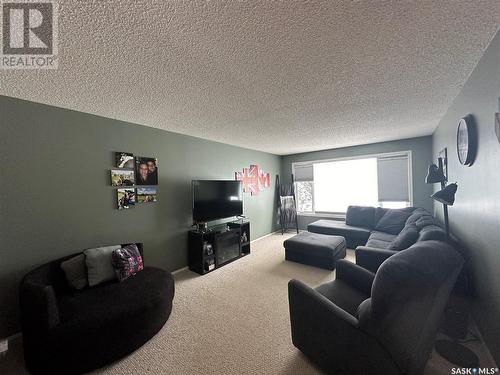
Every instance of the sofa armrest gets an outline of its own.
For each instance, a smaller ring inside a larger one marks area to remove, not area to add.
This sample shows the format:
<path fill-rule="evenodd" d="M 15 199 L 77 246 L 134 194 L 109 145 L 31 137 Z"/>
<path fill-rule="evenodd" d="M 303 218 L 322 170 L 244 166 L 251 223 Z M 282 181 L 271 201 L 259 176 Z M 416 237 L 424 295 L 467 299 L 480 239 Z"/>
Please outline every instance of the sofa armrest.
<path fill-rule="evenodd" d="M 59 312 L 56 294 L 53 287 L 49 285 L 37 283 L 26 279 L 22 281 L 20 291 L 20 300 L 22 321 L 23 331 L 47 331 L 57 326 L 60 322 Z"/>
<path fill-rule="evenodd" d="M 329 345 L 334 337 L 338 335 L 343 335 L 348 331 L 357 331 L 358 320 L 354 317 L 333 303 L 314 289 L 297 280 L 292 279 L 288 285 L 289 305 L 292 336 L 292 340 L 295 346 L 302 350 L 304 346 L 312 345 L 314 341 L 320 346 Z"/>
<path fill-rule="evenodd" d="M 397 253 L 397 251 L 382 249 L 375 248 L 363 246 L 358 246 L 355 251 L 356 264 L 364 268 L 373 272 L 377 272 L 378 269 L 383 262 L 388 258 L 393 255 Z"/>
<path fill-rule="evenodd" d="M 291 280 L 288 285 L 291 331 L 293 344 L 318 365 L 327 373 L 360 373 L 368 375 L 383 374 L 399 374 L 390 356 L 385 349 L 381 347 L 377 340 L 358 327 L 358 320 L 313 289 L 297 280 Z"/>
<path fill-rule="evenodd" d="M 358 265 L 344 259 L 342 259 L 337 261 L 336 266 L 336 279 L 342 280 L 354 287 L 366 295 L 370 295 L 373 282 L 375 275 L 374 273 Z"/>

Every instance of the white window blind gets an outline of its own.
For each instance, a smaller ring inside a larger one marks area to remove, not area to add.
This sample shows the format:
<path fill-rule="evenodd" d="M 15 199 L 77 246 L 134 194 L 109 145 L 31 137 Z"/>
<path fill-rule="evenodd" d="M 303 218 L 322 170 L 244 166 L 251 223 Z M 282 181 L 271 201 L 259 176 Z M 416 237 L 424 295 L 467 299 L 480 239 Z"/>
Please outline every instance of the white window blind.
<path fill-rule="evenodd" d="M 400 155 L 402 156 L 386 157 L 380 157 L 377 159 L 378 181 L 378 200 L 381 202 L 410 201 L 409 192 L 409 180 L 408 159 L 408 155 Z"/>
<path fill-rule="evenodd" d="M 313 181 L 313 165 L 311 164 L 304 165 L 300 164 L 302 165 L 295 165 L 294 168 L 294 180 L 298 182 L 305 181 Z"/>

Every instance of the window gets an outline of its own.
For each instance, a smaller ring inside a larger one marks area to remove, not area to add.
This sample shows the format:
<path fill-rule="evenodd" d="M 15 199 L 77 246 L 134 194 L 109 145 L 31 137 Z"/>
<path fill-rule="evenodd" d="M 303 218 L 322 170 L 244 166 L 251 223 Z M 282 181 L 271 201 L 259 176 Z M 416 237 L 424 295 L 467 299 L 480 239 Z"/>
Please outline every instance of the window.
<path fill-rule="evenodd" d="M 386 208 L 402 208 L 411 205 L 410 172 L 410 151 L 394 154 L 384 154 L 357 158 L 319 161 L 293 164 L 293 168 L 296 184 L 297 210 L 301 213 L 345 213 L 349 205 L 378 206 Z"/>
<path fill-rule="evenodd" d="M 366 159 L 361 159 L 337 161 L 313 164 L 314 182 L 314 211 L 319 212 L 326 212 L 341 213 L 346 212 L 347 207 L 351 205 L 374 206 L 378 205 L 377 162 L 377 158 L 370 158 Z"/>
<path fill-rule="evenodd" d="M 293 170 L 294 178 L 296 182 L 295 187 L 297 206 L 297 212 L 311 213 L 314 211 L 313 204 L 314 201 L 313 196 L 313 170 L 311 164 L 307 164 L 303 165 L 294 165 Z"/>
<path fill-rule="evenodd" d="M 313 181 L 297 181 L 296 184 L 296 188 L 297 212 L 313 212 Z"/>
<path fill-rule="evenodd" d="M 408 202 L 404 201 L 395 201 L 389 202 L 380 202 L 380 207 L 385 208 L 391 209 L 395 209 L 404 208 L 409 206 Z"/>

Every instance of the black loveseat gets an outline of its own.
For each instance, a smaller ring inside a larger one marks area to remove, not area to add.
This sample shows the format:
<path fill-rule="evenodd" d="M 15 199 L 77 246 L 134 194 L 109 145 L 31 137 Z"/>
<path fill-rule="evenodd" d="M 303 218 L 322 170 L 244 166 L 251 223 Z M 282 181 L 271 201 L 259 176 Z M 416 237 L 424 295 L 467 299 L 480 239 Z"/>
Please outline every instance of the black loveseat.
<path fill-rule="evenodd" d="M 349 206 L 346 215 L 346 221 L 320 220 L 309 224 L 307 228 L 309 232 L 341 236 L 345 238 L 348 248 L 355 249 L 356 263 L 369 270 L 375 272 L 384 260 L 400 251 L 408 248 L 415 243 L 429 240 L 446 241 L 446 233 L 428 211 L 422 208 L 409 207 L 402 209 L 390 209 L 360 206 Z"/>
<path fill-rule="evenodd" d="M 65 276 L 60 266 L 62 262 L 78 254 L 74 254 L 41 266 L 28 273 L 21 282 L 20 293 L 21 315 L 25 363 L 29 372 L 35 374 L 79 374 L 108 364 L 134 351 L 156 334 L 166 322 L 171 312 L 174 293 L 174 280 L 170 273 L 154 267 L 146 267 L 135 275 L 122 282 L 114 281 L 81 290 L 71 289 L 67 284 Z M 139 251 L 143 254 L 142 244 L 138 243 Z"/>
<path fill-rule="evenodd" d="M 371 375 L 386 374 L 421 374 L 430 355 L 435 337 L 448 299 L 463 264 L 463 258 L 453 247 L 442 241 L 421 241 L 404 251 L 398 253 L 385 261 L 375 274 L 359 266 L 344 260 L 337 261 L 337 279 L 313 289 L 297 280 L 290 280 L 288 289 L 292 339 L 293 344 L 327 373 Z"/>

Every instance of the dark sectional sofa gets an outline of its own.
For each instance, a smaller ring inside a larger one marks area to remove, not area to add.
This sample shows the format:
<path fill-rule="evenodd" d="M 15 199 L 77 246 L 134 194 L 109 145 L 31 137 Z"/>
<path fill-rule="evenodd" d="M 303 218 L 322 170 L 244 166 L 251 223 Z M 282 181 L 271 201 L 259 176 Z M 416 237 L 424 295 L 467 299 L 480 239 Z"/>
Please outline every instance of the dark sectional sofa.
<path fill-rule="evenodd" d="M 422 208 L 411 207 L 402 209 L 387 209 L 378 207 L 350 206 L 347 211 L 345 222 L 330 220 L 319 220 L 308 225 L 309 232 L 341 236 L 345 238 L 348 248 L 355 249 L 356 263 L 375 273 L 384 260 L 400 251 L 408 248 L 417 242 L 431 240 L 446 241 L 446 233 L 429 212 Z"/>

